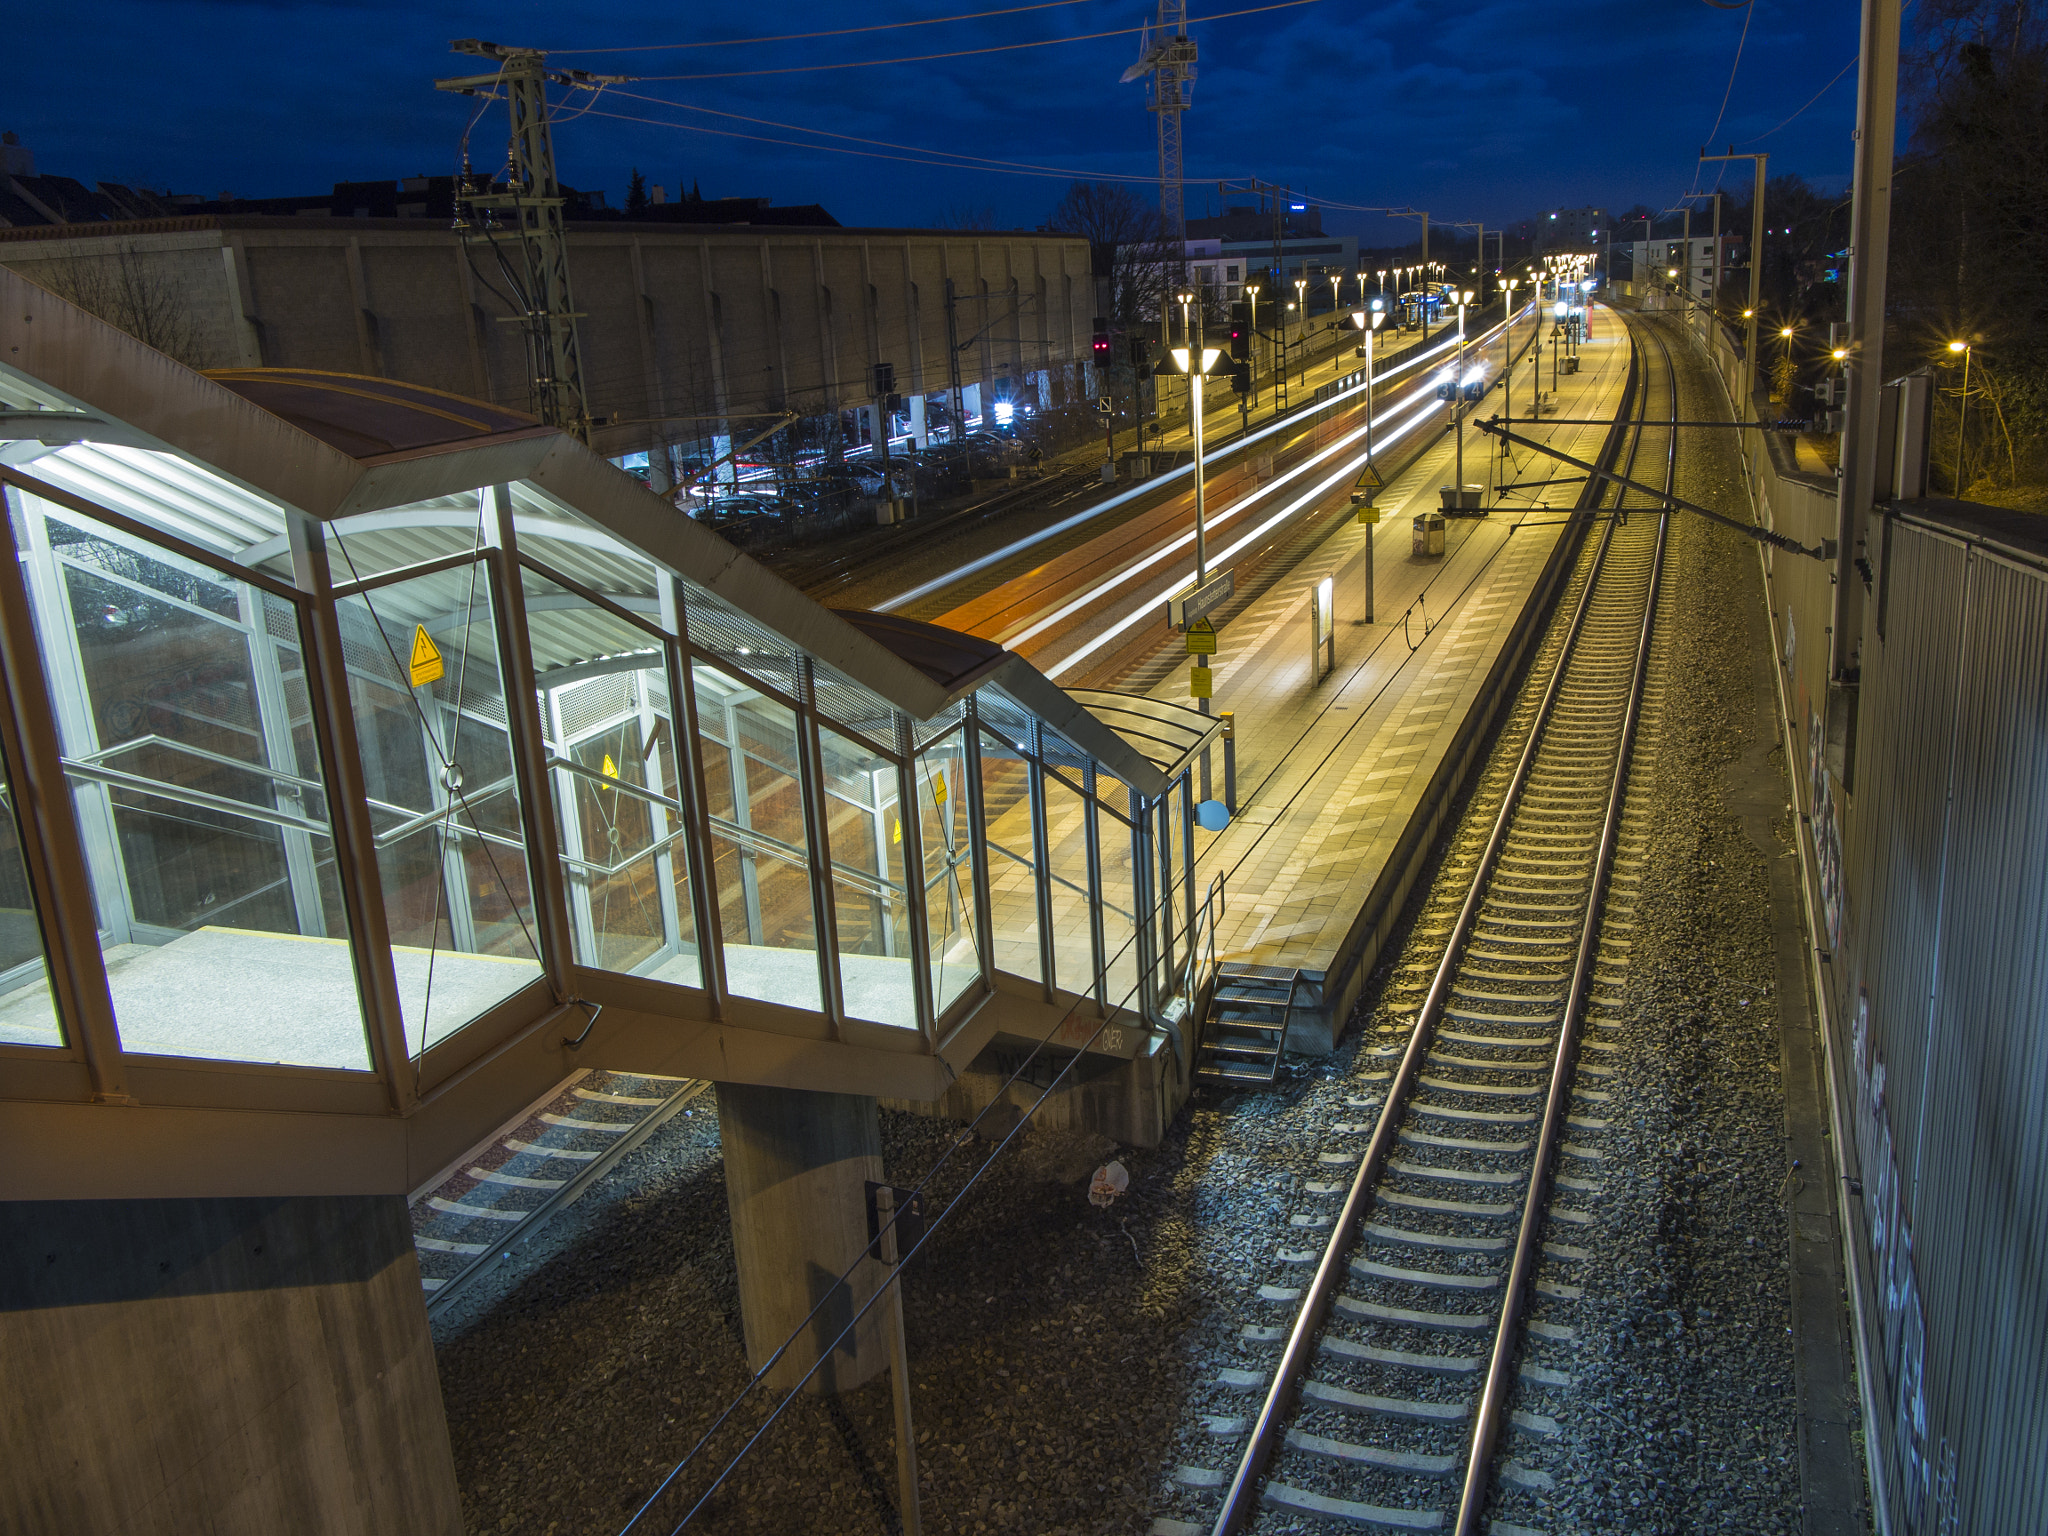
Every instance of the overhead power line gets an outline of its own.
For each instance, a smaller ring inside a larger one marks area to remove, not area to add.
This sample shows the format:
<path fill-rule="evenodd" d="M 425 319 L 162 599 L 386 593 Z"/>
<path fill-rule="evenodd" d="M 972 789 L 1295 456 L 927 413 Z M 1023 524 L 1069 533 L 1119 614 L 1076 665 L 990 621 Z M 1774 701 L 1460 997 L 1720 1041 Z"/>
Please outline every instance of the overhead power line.
<path fill-rule="evenodd" d="M 911 64 L 1049 47 L 1092 40 L 1138 35 L 1149 30 L 1146 25 L 1058 37 L 909 56 L 748 70 L 637 77 L 642 80 L 681 82 L 750 78 Z M 1188 19 L 1188 26 L 1319 3 L 1321 0 L 1278 0 L 1268 4 Z"/>
<path fill-rule="evenodd" d="M 1039 0 L 1035 3 L 977 12 L 823 31 L 739 39 L 715 39 L 689 42 L 572 49 L 550 50 L 555 56 L 570 56 L 676 51 L 735 46 L 754 46 L 898 30 L 1017 14 L 1093 2 L 1089 0 Z"/>

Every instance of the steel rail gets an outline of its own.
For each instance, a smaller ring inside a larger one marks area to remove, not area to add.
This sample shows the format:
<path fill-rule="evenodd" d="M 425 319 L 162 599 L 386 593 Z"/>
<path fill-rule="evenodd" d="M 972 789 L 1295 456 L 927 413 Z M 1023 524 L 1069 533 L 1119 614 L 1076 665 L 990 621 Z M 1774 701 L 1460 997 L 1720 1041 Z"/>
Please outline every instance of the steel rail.
<path fill-rule="evenodd" d="M 1578 949 L 1560 1028 L 1534 1158 L 1483 1392 L 1475 1414 L 1464 1480 L 1454 1528 L 1455 1536 L 1478 1536 L 1492 1482 L 1492 1462 L 1510 1391 L 1510 1368 L 1517 1351 L 1528 1292 L 1538 1259 L 1552 1172 L 1567 1111 L 1568 1092 L 1592 969 L 1595 963 L 1652 642 L 1664 551 L 1671 515 L 1668 507 L 1660 513 L 1633 671 Z M 1674 429 L 1667 451 L 1666 492 L 1675 485 L 1677 434 Z M 1678 404 L 1668 345 L 1652 332 L 1673 379 L 1673 413 Z"/>
<path fill-rule="evenodd" d="M 1618 522 L 1609 517 L 1521 753 L 1428 992 L 1345 1201 L 1302 1302 L 1272 1382 L 1214 1526 L 1212 1536 L 1230 1536 L 1244 1529 L 1256 1506 L 1258 1488 L 1309 1367 L 1338 1279 L 1362 1223 L 1410 1096 L 1452 988 L 1461 952 L 1480 911 L 1489 873 L 1498 858 L 1564 681 Z M 1639 370 L 1633 349 L 1627 395 L 1635 394 Z M 1641 418 L 1634 425 L 1637 442 L 1649 423 Z M 1630 402 L 1626 395 L 1620 416 L 1628 414 Z M 1643 415 L 1647 417 L 1647 391 L 1643 391 Z"/>

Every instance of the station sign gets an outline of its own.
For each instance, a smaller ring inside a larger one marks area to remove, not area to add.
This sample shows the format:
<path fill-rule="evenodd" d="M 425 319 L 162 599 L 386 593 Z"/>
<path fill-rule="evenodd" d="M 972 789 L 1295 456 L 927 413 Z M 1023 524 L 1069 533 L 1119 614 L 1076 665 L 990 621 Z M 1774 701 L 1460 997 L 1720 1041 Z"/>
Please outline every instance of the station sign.
<path fill-rule="evenodd" d="M 1185 630 L 1196 620 L 1204 618 L 1226 604 L 1234 594 L 1234 568 L 1215 575 L 1203 587 L 1186 589 L 1168 600 L 1166 618 L 1169 627 Z"/>

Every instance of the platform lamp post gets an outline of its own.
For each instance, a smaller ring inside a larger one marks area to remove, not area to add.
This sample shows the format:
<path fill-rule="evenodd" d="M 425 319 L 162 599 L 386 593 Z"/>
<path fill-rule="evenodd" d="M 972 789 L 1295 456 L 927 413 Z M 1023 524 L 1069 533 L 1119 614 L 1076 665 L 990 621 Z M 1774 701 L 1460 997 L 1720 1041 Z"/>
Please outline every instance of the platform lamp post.
<path fill-rule="evenodd" d="M 1261 286 L 1257 284 L 1246 284 L 1243 291 L 1250 308 L 1250 357 L 1253 392 L 1249 398 L 1251 407 L 1257 406 L 1256 382 L 1257 378 L 1257 354 L 1259 335 L 1256 315 Z"/>
<path fill-rule="evenodd" d="M 1508 420 L 1512 421 L 1511 391 L 1513 295 L 1520 284 L 1520 280 L 1503 276 L 1502 283 L 1504 300 L 1503 353 L 1503 411 Z M 1504 458 L 1509 446 L 1503 438 L 1502 451 Z"/>
<path fill-rule="evenodd" d="M 1455 484 L 1457 503 L 1460 510 L 1464 510 L 1463 451 L 1463 423 L 1466 394 L 1465 372 L 1466 312 L 1474 297 L 1473 290 L 1462 290 L 1451 295 L 1457 300 L 1457 321 L 1458 327 L 1454 397 L 1455 461 Z"/>
<path fill-rule="evenodd" d="M 1566 302 L 1560 297 L 1554 303 L 1552 311 L 1554 323 L 1551 340 L 1553 355 L 1553 394 L 1558 389 L 1559 355 L 1562 329 L 1568 309 Z"/>
<path fill-rule="evenodd" d="M 1366 335 L 1365 422 L 1366 459 L 1364 469 L 1364 500 L 1358 513 L 1359 521 L 1369 527 L 1365 542 L 1365 574 L 1366 578 L 1365 623 L 1373 623 L 1375 617 L 1373 533 L 1370 528 L 1378 522 L 1378 514 L 1373 505 L 1373 497 L 1378 488 L 1373 439 L 1374 392 L 1373 383 L 1373 358 L 1375 337 L 1386 318 L 1384 299 L 1375 297 L 1369 310 L 1362 309 L 1353 313 L 1350 320 Z"/>
<path fill-rule="evenodd" d="M 1789 325 L 1782 327 L 1779 334 L 1782 342 L 1781 357 L 1784 367 L 1781 372 L 1789 369 L 1792 340 L 1794 336 L 1794 327 Z M 1789 383 L 1787 394 L 1781 399 L 1773 390 L 1773 399 L 1783 403 L 1789 403 Z"/>
<path fill-rule="evenodd" d="M 1954 340 L 1947 344 L 1950 354 L 1961 354 L 1963 361 L 1963 371 L 1957 439 L 1956 467 L 1954 477 L 1954 494 L 1958 500 L 1962 498 L 1968 484 L 1964 475 L 1965 431 L 1967 416 L 1969 373 L 1973 344 L 1967 340 Z"/>
<path fill-rule="evenodd" d="M 1188 378 L 1193 406 L 1194 434 L 1195 572 L 1194 593 L 1200 593 L 1207 583 L 1202 416 L 1203 382 L 1222 355 L 1222 349 L 1204 346 L 1198 338 L 1190 338 L 1188 344 L 1169 350 L 1175 369 Z M 1197 655 L 1189 686 L 1202 714 L 1211 714 L 1212 684 L 1209 675 L 1210 657 Z M 1209 799 L 1207 757 L 1205 753 L 1201 787 L 1203 800 Z"/>
<path fill-rule="evenodd" d="M 1309 284 L 1305 275 L 1294 280 L 1298 298 L 1298 316 L 1297 345 L 1300 349 L 1301 383 L 1306 388 L 1307 362 L 1306 350 L 1308 331 L 1308 313 L 1306 299 L 1306 290 Z"/>

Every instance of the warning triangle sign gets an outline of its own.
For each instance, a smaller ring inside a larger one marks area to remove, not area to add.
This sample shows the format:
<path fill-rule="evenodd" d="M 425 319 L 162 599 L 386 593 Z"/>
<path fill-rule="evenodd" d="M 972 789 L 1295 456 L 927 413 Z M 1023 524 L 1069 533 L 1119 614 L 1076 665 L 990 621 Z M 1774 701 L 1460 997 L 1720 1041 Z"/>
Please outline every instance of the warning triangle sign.
<path fill-rule="evenodd" d="M 422 625 L 416 625 L 409 665 L 411 686 L 419 687 L 439 679 L 444 675 L 445 668 L 441 653 Z"/>
<path fill-rule="evenodd" d="M 615 780 L 618 778 L 618 768 L 612 756 L 607 752 L 603 757 L 601 768 L 602 777 Z"/>

